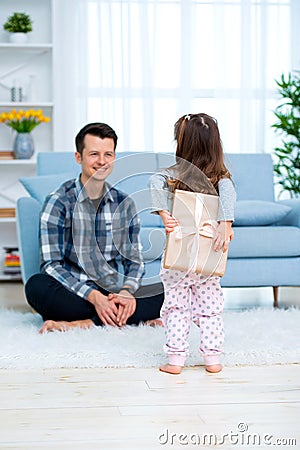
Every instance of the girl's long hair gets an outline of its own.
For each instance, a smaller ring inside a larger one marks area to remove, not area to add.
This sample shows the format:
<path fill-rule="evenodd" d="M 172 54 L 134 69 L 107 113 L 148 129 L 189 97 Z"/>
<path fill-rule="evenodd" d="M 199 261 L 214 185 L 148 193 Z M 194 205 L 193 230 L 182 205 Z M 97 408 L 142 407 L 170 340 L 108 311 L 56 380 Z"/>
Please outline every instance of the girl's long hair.
<path fill-rule="evenodd" d="M 225 165 L 224 160 L 223 148 L 216 119 L 204 113 L 184 115 L 175 123 L 174 132 L 174 138 L 177 143 L 176 154 L 176 164 L 171 168 L 176 170 L 176 180 L 169 179 L 168 183 L 172 189 L 179 189 L 200 192 L 207 190 L 209 185 L 218 191 L 218 182 L 223 178 L 232 178 Z M 207 187 L 203 178 L 206 178 Z M 201 171 L 205 176 L 201 177 Z"/>

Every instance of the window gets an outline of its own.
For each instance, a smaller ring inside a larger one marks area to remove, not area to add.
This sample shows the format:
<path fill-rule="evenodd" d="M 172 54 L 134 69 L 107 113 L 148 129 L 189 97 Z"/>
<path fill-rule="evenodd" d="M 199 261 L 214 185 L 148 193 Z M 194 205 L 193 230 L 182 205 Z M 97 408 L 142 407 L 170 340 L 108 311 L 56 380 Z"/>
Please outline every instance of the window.
<path fill-rule="evenodd" d="M 271 152 L 275 144 L 276 136 L 270 126 L 274 121 L 273 110 L 277 104 L 275 80 L 292 69 L 292 40 L 293 32 L 292 7 L 296 0 L 81 0 L 80 29 L 86 30 L 85 43 L 87 51 L 81 50 L 79 87 L 82 121 L 105 121 L 115 128 L 119 137 L 118 151 L 173 151 L 173 123 L 182 115 L 188 113 L 205 112 L 214 116 L 218 120 L 225 152 Z M 78 48 L 83 48 L 81 33 Z"/>

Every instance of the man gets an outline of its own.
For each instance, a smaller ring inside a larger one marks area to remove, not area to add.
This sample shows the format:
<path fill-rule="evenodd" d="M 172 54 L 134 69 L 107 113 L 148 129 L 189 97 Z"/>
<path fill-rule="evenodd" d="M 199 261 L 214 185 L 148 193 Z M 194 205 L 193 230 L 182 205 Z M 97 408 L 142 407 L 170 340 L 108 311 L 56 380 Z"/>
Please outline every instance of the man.
<path fill-rule="evenodd" d="M 134 202 L 125 194 L 110 186 L 105 180 L 112 171 L 116 155 L 117 135 L 111 127 L 102 123 L 91 123 L 82 128 L 76 137 L 76 160 L 82 167 L 80 176 L 76 179 L 67 181 L 45 200 L 40 220 L 41 260 L 41 273 L 32 276 L 26 284 L 25 291 L 28 303 L 42 316 L 45 321 L 40 333 L 56 330 L 61 331 L 76 327 L 87 328 L 97 325 L 123 326 L 127 324 L 136 324 L 158 318 L 163 300 L 163 292 L 162 285 L 139 287 L 144 271 L 139 234 L 139 227 Z M 120 287 L 118 284 L 120 277 L 117 260 L 122 262 L 124 274 Z"/>

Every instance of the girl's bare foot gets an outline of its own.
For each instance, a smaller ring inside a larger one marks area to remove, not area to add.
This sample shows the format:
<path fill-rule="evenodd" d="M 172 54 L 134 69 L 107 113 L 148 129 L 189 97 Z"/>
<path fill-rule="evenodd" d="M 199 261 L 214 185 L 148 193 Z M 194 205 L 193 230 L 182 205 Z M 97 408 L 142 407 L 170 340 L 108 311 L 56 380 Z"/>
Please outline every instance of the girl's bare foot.
<path fill-rule="evenodd" d="M 221 371 L 222 371 L 222 365 L 220 364 L 216 364 L 214 365 L 206 365 L 205 368 L 206 366 L 206 371 L 212 373 L 217 373 Z"/>
<path fill-rule="evenodd" d="M 172 374 L 180 374 L 182 369 L 182 366 L 173 365 L 169 364 L 165 364 L 167 365 L 160 366 L 159 369 L 160 371 Z"/>
<path fill-rule="evenodd" d="M 73 328 L 90 328 L 95 325 L 94 324 L 92 320 L 88 319 L 84 320 L 72 321 L 71 322 L 65 321 L 57 321 L 49 320 L 45 321 L 42 327 L 39 332 L 40 333 L 42 334 L 47 332 L 60 331 L 60 332 L 67 331 Z"/>

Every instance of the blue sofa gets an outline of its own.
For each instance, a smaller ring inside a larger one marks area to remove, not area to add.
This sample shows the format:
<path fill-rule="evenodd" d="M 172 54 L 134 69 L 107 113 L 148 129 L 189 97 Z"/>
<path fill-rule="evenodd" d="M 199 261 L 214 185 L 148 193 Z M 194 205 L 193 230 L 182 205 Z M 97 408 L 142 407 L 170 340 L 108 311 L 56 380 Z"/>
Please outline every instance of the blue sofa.
<path fill-rule="evenodd" d="M 234 225 L 235 236 L 230 246 L 226 275 L 220 280 L 223 287 L 273 286 L 274 294 L 274 307 L 278 306 L 278 286 L 300 286 L 300 199 L 290 199 L 275 203 L 273 180 L 273 168 L 271 156 L 266 154 L 226 154 L 226 163 L 233 176 L 237 192 L 236 219 Z M 141 235 L 146 271 L 143 283 L 150 284 L 159 281 L 159 271 L 162 253 L 165 243 L 165 234 L 159 217 L 150 213 L 150 198 L 148 188 L 149 176 L 159 168 L 169 166 L 174 163 L 174 155 L 161 153 L 141 153 L 127 152 L 118 154 L 113 173 L 109 177 L 109 182 L 132 196 L 137 206 L 141 222 Z M 39 215 L 45 196 L 66 180 L 77 175 L 80 171 L 80 166 L 76 163 L 73 152 L 38 153 L 37 164 L 37 177 L 19 179 L 31 196 L 18 199 L 17 207 L 17 228 L 20 250 L 23 283 L 33 274 L 39 272 L 39 251 L 38 228 Z"/>

